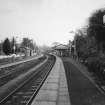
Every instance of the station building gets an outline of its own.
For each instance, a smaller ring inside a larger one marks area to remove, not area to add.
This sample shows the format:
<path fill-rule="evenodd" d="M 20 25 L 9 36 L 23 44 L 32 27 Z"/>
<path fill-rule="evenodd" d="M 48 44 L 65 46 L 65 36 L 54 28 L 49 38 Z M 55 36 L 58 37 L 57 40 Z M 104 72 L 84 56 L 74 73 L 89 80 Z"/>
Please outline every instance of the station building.
<path fill-rule="evenodd" d="M 23 53 L 24 51 L 25 56 L 32 56 L 34 52 L 33 50 L 27 47 L 20 47 L 20 49 Z"/>
<path fill-rule="evenodd" d="M 57 45 L 53 47 L 52 46 L 53 52 L 54 53 L 59 56 L 70 56 L 70 50 L 71 50 L 69 46 L 68 45 L 61 44 Z"/>

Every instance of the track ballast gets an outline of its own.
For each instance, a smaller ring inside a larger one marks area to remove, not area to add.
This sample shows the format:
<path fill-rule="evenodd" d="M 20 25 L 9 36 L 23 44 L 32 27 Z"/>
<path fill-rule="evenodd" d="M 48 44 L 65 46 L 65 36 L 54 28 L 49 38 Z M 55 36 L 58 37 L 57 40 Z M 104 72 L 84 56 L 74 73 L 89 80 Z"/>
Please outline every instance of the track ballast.
<path fill-rule="evenodd" d="M 36 71 L 23 82 L 25 83 L 23 83 L 19 86 L 7 96 L 3 99 L 0 101 L 0 105 L 30 105 L 33 100 L 33 97 L 34 99 L 38 91 L 44 82 L 52 68 L 55 62 L 56 58 L 52 55 L 51 54 L 48 58 L 48 60 L 44 63 L 46 64 L 44 64 L 36 70 L 34 70 Z"/>

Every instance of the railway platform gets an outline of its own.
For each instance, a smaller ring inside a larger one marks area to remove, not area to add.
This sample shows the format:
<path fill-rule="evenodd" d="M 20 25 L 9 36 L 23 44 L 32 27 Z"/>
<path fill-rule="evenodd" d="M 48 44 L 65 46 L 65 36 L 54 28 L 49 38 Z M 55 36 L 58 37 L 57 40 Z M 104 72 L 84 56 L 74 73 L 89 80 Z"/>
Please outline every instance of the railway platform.
<path fill-rule="evenodd" d="M 49 75 L 42 86 L 37 95 L 33 101 L 31 105 L 71 105 L 70 102 L 69 94 L 68 92 L 68 88 L 66 80 L 65 72 L 62 60 L 58 57 L 57 58 L 56 62 Z"/>

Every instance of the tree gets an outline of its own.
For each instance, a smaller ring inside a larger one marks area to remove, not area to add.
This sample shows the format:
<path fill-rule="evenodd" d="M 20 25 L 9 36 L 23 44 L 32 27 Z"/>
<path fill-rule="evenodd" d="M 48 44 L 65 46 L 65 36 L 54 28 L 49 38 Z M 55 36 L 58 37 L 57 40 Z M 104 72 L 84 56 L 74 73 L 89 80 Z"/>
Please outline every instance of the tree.
<path fill-rule="evenodd" d="M 92 56 L 96 55 L 97 51 L 96 42 L 94 38 L 95 37 L 90 37 L 86 35 L 84 35 L 84 30 L 79 30 L 78 32 L 77 30 L 74 40 L 76 48 L 76 51 L 79 58 L 85 59 L 91 56 Z"/>
<path fill-rule="evenodd" d="M 0 44 L 0 56 L 2 53 L 2 41 Z"/>
<path fill-rule="evenodd" d="M 21 44 L 21 46 L 26 47 L 33 49 L 36 47 L 36 44 L 32 42 L 34 41 L 28 38 L 23 38 L 23 40 Z"/>
<path fill-rule="evenodd" d="M 10 42 L 8 38 L 6 38 L 3 43 L 3 52 L 7 55 L 9 55 L 11 52 L 11 47 Z"/>
<path fill-rule="evenodd" d="M 76 52 L 79 58 L 80 57 L 82 58 L 85 57 L 87 52 L 86 49 L 86 38 L 84 36 L 76 34 L 75 38 L 74 39 L 75 46 L 76 48 Z M 85 51 L 86 51 L 86 52 L 85 53 Z"/>
<path fill-rule="evenodd" d="M 13 37 L 11 43 L 11 53 L 16 53 L 17 47 L 16 43 L 16 39 Z"/>
<path fill-rule="evenodd" d="M 97 46 L 99 51 L 103 51 L 103 46 L 105 43 L 105 28 L 103 22 L 103 17 L 105 14 L 105 10 L 97 10 L 97 11 L 93 13 L 91 17 L 89 19 L 89 26 L 87 30 L 87 33 L 89 37 L 94 37 L 97 42 Z"/>
<path fill-rule="evenodd" d="M 27 38 L 23 38 L 21 45 L 21 46 L 26 47 L 28 47 L 29 43 L 29 39 Z"/>

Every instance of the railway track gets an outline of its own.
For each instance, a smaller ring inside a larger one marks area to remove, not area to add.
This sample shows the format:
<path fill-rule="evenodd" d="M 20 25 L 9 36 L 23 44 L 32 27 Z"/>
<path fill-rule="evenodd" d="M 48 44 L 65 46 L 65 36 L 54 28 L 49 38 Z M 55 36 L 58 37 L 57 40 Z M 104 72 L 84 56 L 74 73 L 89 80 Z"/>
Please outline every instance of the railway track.
<path fill-rule="evenodd" d="M 29 61 L 25 63 L 20 64 L 12 66 L 11 68 L 11 66 L 9 67 L 3 68 L 1 71 L 5 73 L 1 73 L 0 78 L 0 88 L 2 86 L 11 80 L 12 80 L 17 77 L 21 74 L 25 73 L 29 71 L 29 67 L 30 68 L 34 67 L 45 60 L 45 57 L 41 57 L 43 58 L 40 58 L 36 60 Z"/>
<path fill-rule="evenodd" d="M 36 59 L 37 58 L 30 59 L 23 61 L 17 62 L 10 64 L 0 66 L 0 78 L 3 74 L 4 75 L 12 71 L 15 71 L 13 70 L 17 68 L 15 67 L 18 67 L 22 65 L 23 64 L 29 63 L 30 61 L 34 61 L 34 62 L 38 60 L 40 60 L 44 58 L 45 58 L 45 56 L 41 56 L 43 57 L 40 57 Z"/>
<path fill-rule="evenodd" d="M 31 76 L 13 91 L 7 96 L 0 101 L 0 105 L 30 105 L 33 100 L 33 99 L 36 95 L 38 91 L 44 82 L 46 78 L 51 70 L 55 62 L 56 58 L 54 56 L 50 56 L 49 58 L 48 56 L 48 61 L 36 70 L 35 71 Z"/>

